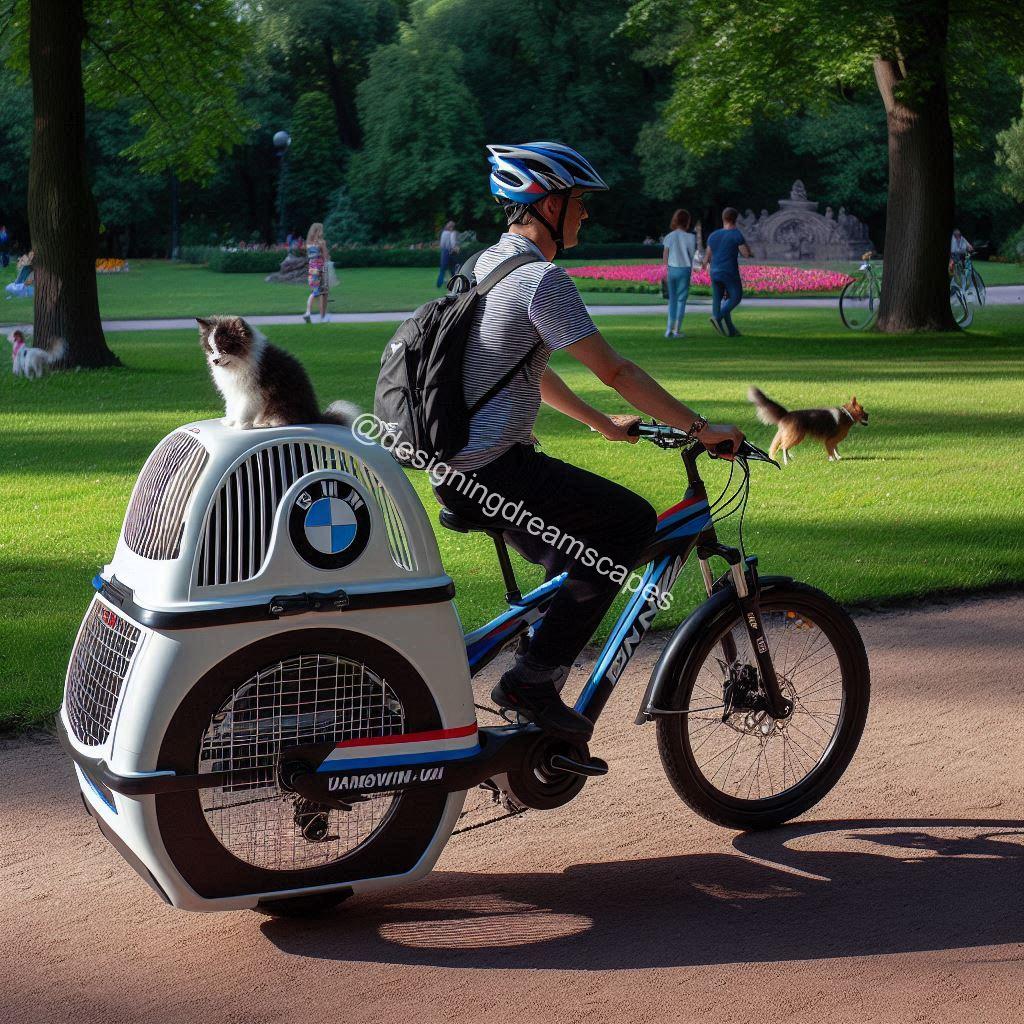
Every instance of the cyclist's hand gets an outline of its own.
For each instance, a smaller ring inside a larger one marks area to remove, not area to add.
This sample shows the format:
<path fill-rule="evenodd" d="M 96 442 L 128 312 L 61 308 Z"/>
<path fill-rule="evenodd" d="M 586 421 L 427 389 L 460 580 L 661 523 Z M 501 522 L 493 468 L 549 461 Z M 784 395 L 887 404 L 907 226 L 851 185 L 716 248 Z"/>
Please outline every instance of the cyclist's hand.
<path fill-rule="evenodd" d="M 641 421 L 641 416 L 617 414 L 607 417 L 607 425 L 600 429 L 600 433 L 609 441 L 624 441 L 635 444 L 639 439 L 639 435 L 629 435 L 629 429 Z"/>
<path fill-rule="evenodd" d="M 734 425 L 708 423 L 706 427 L 699 432 L 698 438 L 705 448 L 712 450 L 723 441 L 730 441 L 732 445 L 732 451 L 736 452 L 744 438 L 744 433 Z M 720 458 L 731 459 L 733 455 L 716 453 Z"/>

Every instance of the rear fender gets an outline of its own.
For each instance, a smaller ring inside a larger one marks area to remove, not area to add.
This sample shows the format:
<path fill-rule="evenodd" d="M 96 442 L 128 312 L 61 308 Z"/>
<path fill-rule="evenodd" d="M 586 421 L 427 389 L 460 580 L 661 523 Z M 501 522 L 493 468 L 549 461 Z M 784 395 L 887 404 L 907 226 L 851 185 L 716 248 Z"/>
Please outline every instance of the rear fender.
<path fill-rule="evenodd" d="M 677 627 L 663 651 L 652 673 L 634 724 L 642 724 L 656 717 L 658 708 L 671 708 L 676 684 L 682 678 L 697 645 L 707 634 L 717 619 L 736 603 L 736 594 L 731 582 L 713 593 L 711 597 L 700 605 Z M 775 588 L 792 584 L 792 578 L 785 576 L 760 576 L 759 581 L 761 595 L 767 595 Z"/>

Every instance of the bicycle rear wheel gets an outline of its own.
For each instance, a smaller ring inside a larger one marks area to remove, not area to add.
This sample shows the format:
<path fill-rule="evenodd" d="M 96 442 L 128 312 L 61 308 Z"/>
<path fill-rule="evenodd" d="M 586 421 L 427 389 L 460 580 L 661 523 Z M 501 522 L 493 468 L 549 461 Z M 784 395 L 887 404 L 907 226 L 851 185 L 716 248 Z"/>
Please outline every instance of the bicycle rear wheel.
<path fill-rule="evenodd" d="M 440 729 L 440 715 L 427 685 L 407 661 L 391 648 L 365 635 L 334 629 L 308 629 L 281 634 L 235 653 L 197 682 L 173 716 L 161 747 L 160 766 L 188 773 L 228 772 L 227 784 L 192 792 L 161 794 L 155 801 L 162 841 L 179 871 L 198 894 L 210 898 L 247 894 L 271 894 L 409 872 L 432 842 L 444 815 L 448 794 L 424 789 L 381 793 L 353 802 L 350 811 L 312 803 L 283 788 L 277 773 L 280 756 L 290 747 Z M 339 893 L 325 892 L 266 906 L 272 913 L 337 901 Z"/>
<path fill-rule="evenodd" d="M 782 690 L 795 705 L 790 718 L 777 720 L 758 709 L 759 678 L 747 630 L 735 606 L 726 607 L 687 662 L 670 704 L 677 713 L 658 718 L 658 746 L 666 773 L 681 799 L 702 817 L 724 826 L 743 830 L 778 826 L 819 802 L 840 779 L 857 748 L 867 714 L 870 684 L 867 657 L 857 628 L 843 609 L 824 593 L 801 583 L 774 586 L 760 601 L 765 633 Z M 721 660 L 723 639 L 731 633 L 738 657 L 730 667 Z"/>
<path fill-rule="evenodd" d="M 841 293 L 839 303 L 840 315 L 846 327 L 853 330 L 867 329 L 877 316 L 880 294 L 873 279 L 867 276 L 862 276 L 846 284 Z"/>
<path fill-rule="evenodd" d="M 972 267 L 971 276 L 971 289 L 979 307 L 984 306 L 986 301 L 987 293 L 987 288 L 979 272 Z"/>

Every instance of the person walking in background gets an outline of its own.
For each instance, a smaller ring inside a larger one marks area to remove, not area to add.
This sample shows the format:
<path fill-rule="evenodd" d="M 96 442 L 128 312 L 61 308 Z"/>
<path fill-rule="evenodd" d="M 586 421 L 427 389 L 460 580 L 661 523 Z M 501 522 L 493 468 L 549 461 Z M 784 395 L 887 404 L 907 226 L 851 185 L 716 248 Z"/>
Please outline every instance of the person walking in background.
<path fill-rule="evenodd" d="M 663 239 L 663 260 L 667 269 L 668 301 L 668 311 L 665 337 L 685 337 L 682 327 L 689 290 L 696 243 L 695 235 L 690 231 L 691 215 L 686 209 L 677 209 L 671 219 L 669 232 Z"/>
<path fill-rule="evenodd" d="M 5 224 L 0 224 L 0 267 L 5 268 L 9 265 L 10 259 L 9 250 L 10 242 L 10 238 Z"/>
<path fill-rule="evenodd" d="M 709 320 L 717 332 L 734 338 L 740 334 L 733 324 L 731 314 L 742 300 L 742 289 L 738 260 L 739 254 L 749 259 L 752 254 L 741 231 L 735 227 L 739 212 L 735 208 L 727 207 L 722 212 L 723 227 L 715 231 L 708 237 L 706 259 L 709 264 L 712 293 L 712 315 Z"/>
<path fill-rule="evenodd" d="M 454 220 L 449 220 L 445 225 L 440 236 L 440 265 L 436 285 L 439 288 L 443 287 L 455 257 L 459 250 L 459 239 Z"/>
<path fill-rule="evenodd" d="M 306 240 L 306 248 L 308 260 L 308 281 L 310 292 L 303 318 L 307 323 L 311 323 L 312 306 L 314 299 L 319 299 L 320 323 L 328 322 L 327 308 L 329 295 L 329 250 L 324 236 L 322 223 L 317 222 L 310 225 Z"/>

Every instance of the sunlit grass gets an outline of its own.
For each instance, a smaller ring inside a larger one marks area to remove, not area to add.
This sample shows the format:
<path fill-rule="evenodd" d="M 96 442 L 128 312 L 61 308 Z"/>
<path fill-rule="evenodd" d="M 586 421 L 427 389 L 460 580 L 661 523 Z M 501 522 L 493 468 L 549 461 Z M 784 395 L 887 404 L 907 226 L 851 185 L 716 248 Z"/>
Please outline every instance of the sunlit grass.
<path fill-rule="evenodd" d="M 851 334 L 839 328 L 834 310 L 741 310 L 736 319 L 745 336 L 732 342 L 712 335 L 710 326 L 698 319 L 684 341 L 666 341 L 659 317 L 609 318 L 600 324 L 610 340 L 712 420 L 738 422 L 765 448 L 773 433 L 756 422 L 745 391 L 752 382 L 789 408 L 838 404 L 855 393 L 871 414 L 870 428 L 855 427 L 842 447 L 843 462 L 829 465 L 822 448 L 810 441 L 797 448 L 795 463 L 782 471 L 757 465 L 745 532 L 748 550 L 759 554 L 763 573 L 787 573 L 822 587 L 849 604 L 1024 581 L 1024 387 L 1024 308 L 986 309 L 966 335 L 889 337 Z M 146 456 L 160 438 L 182 422 L 220 413 L 192 331 L 113 334 L 110 342 L 126 364 L 124 369 L 64 374 L 36 382 L 0 377 L 0 573 L 5 605 L 0 622 L 0 724 L 41 722 L 57 707 L 69 648 L 90 595 L 89 579 L 113 553 L 130 489 Z M 344 395 L 369 408 L 380 352 L 393 327 L 384 325 L 270 328 L 270 338 L 303 358 L 324 402 Z M 645 494 L 659 510 L 677 501 L 682 489 L 678 458 L 649 446 L 613 445 L 547 409 L 536 429 L 547 452 L 609 476 Z M 502 591 L 489 540 L 439 531 L 442 555 L 458 587 L 458 606 L 467 629 L 486 620 L 501 607 Z M 586 399 L 609 411 L 627 411 L 625 404 L 567 356 L 558 356 L 555 366 Z M 697 600 L 697 576 L 691 566 L 678 584 L 676 604 L 658 620 L 668 627 Z M 436 504 L 421 473 L 413 477 L 431 520 L 436 523 Z M 706 464 L 710 491 L 721 487 L 725 467 Z M 735 517 L 723 526 L 723 538 L 735 539 Z"/>

